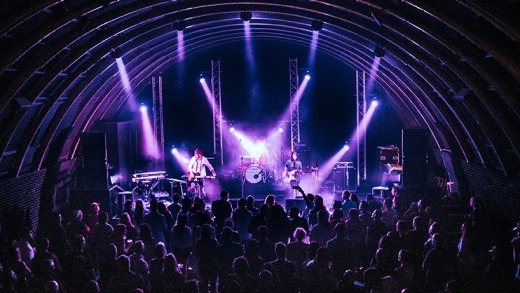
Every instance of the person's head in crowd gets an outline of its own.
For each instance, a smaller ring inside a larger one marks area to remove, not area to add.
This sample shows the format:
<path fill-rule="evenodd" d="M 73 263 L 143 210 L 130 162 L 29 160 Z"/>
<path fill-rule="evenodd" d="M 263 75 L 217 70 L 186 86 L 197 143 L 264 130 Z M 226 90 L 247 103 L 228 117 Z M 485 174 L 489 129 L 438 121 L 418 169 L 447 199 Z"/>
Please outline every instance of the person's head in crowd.
<path fill-rule="evenodd" d="M 276 199 L 274 195 L 272 194 L 270 194 L 266 196 L 264 203 L 270 206 L 270 207 L 276 204 Z"/>
<path fill-rule="evenodd" d="M 293 237 L 297 240 L 295 241 L 301 242 L 306 238 L 307 234 L 306 230 L 303 228 L 299 227 L 297 228 L 296 228 L 293 234 Z"/>
<path fill-rule="evenodd" d="M 172 197 L 174 203 L 179 203 L 180 197 L 179 193 L 175 192 Z"/>
<path fill-rule="evenodd" d="M 149 240 L 153 239 L 153 235 L 151 229 L 151 227 L 147 224 L 145 223 L 140 225 L 140 238 L 144 240 Z"/>
<path fill-rule="evenodd" d="M 178 263 L 176 258 L 174 254 L 170 253 L 169 253 L 165 256 L 164 265 L 164 272 L 169 272 L 173 271 L 180 272 L 178 267 Z"/>
<path fill-rule="evenodd" d="M 234 259 L 232 267 L 233 267 L 233 271 L 238 274 L 242 274 L 246 273 L 249 269 L 249 265 L 248 261 L 245 257 L 241 256 L 238 257 Z"/>
<path fill-rule="evenodd" d="M 111 244 L 108 244 L 105 250 L 104 254 L 106 259 L 116 259 L 116 258 L 118 254 L 117 246 L 113 243 L 109 243 Z"/>
<path fill-rule="evenodd" d="M 58 282 L 54 280 L 50 280 L 46 282 L 45 281 L 44 288 L 44 293 L 59 293 L 60 291 L 60 287 Z"/>
<path fill-rule="evenodd" d="M 378 219 L 376 220 L 381 220 L 382 216 L 382 211 L 379 209 L 377 209 L 372 212 L 372 217 L 374 220 Z"/>
<path fill-rule="evenodd" d="M 128 227 L 128 226 L 132 227 L 133 225 L 132 220 L 130 216 L 127 212 L 125 212 L 120 215 L 119 223 L 122 224 L 123 224 Z"/>
<path fill-rule="evenodd" d="M 106 224 L 108 221 L 108 213 L 104 211 L 100 211 L 102 212 L 99 212 L 98 221 L 99 224 Z"/>
<path fill-rule="evenodd" d="M 337 200 L 333 202 L 333 209 L 341 209 L 342 207 L 341 201 L 337 201 Z"/>
<path fill-rule="evenodd" d="M 359 216 L 359 210 L 355 208 L 350 208 L 348 212 L 350 220 L 358 220 Z"/>
<path fill-rule="evenodd" d="M 176 225 L 181 226 L 186 226 L 187 222 L 187 215 L 185 214 L 180 214 L 179 216 L 178 214 Z"/>
<path fill-rule="evenodd" d="M 222 190 L 220 193 L 220 199 L 223 200 L 227 201 L 229 198 L 229 192 L 226 190 Z"/>
<path fill-rule="evenodd" d="M 327 262 L 330 260 L 330 256 L 329 249 L 325 247 L 319 247 L 316 254 L 316 260 L 320 262 Z"/>
<path fill-rule="evenodd" d="M 332 219 L 335 221 L 342 221 L 344 216 L 343 211 L 340 209 L 334 209 L 334 210 L 332 214 Z"/>
<path fill-rule="evenodd" d="M 294 219 L 299 217 L 299 208 L 295 206 L 290 208 L 289 213 L 290 218 Z"/>
<path fill-rule="evenodd" d="M 99 293 L 100 291 L 99 285 L 97 281 L 93 280 L 89 280 L 83 287 L 81 293 Z"/>
<path fill-rule="evenodd" d="M 318 195 L 316 195 L 314 201 L 316 206 L 320 207 L 324 207 L 324 202 L 322 197 Z"/>
<path fill-rule="evenodd" d="M 142 240 L 138 240 L 133 244 L 132 248 L 135 253 L 139 255 L 143 254 L 145 249 L 145 248 L 144 244 Z"/>
<path fill-rule="evenodd" d="M 314 259 L 316 256 L 318 248 L 320 248 L 320 244 L 318 242 L 314 241 L 311 241 L 308 248 L 308 255 L 309 259 Z"/>
<path fill-rule="evenodd" d="M 251 239 L 246 243 L 245 248 L 244 255 L 247 256 L 255 256 L 255 257 L 259 255 L 259 250 L 258 241 L 255 239 Z"/>
<path fill-rule="evenodd" d="M 204 224 L 201 229 L 200 235 L 200 239 L 203 240 L 208 240 L 212 238 L 212 232 L 211 228 L 209 224 Z"/>
<path fill-rule="evenodd" d="M 164 257 L 166 255 L 167 251 L 164 243 L 162 242 L 158 242 L 155 247 L 154 252 L 154 256 L 159 259 Z"/>
<path fill-rule="evenodd" d="M 338 238 L 344 237 L 346 235 L 346 231 L 347 229 L 345 224 L 343 223 L 337 223 L 334 228 L 334 230 Z"/>
<path fill-rule="evenodd" d="M 286 255 L 286 250 L 287 252 L 286 246 L 283 242 L 279 242 L 275 244 L 275 252 L 277 259 L 285 259 Z"/>
<path fill-rule="evenodd" d="M 124 255 L 119 255 L 121 256 L 117 257 L 117 263 L 118 271 L 121 272 L 129 272 L 130 270 L 130 260 L 128 256 Z"/>
<path fill-rule="evenodd" d="M 344 190 L 342 193 L 342 199 L 345 200 L 350 200 L 350 194 L 351 194 L 349 190 Z"/>
<path fill-rule="evenodd" d="M 261 225 L 263 226 L 258 227 L 257 233 L 259 241 L 260 240 L 266 240 L 269 236 L 268 229 L 265 225 Z"/>
<path fill-rule="evenodd" d="M 328 220 L 329 216 L 328 212 L 324 210 L 320 210 L 317 214 L 318 220 L 318 224 L 324 224 L 328 223 Z"/>
<path fill-rule="evenodd" d="M 260 206 L 259 213 L 264 216 L 267 216 L 269 213 L 270 207 L 269 205 L 265 203 Z"/>
<path fill-rule="evenodd" d="M 237 207 L 240 208 L 245 208 L 247 205 L 247 200 L 244 198 L 240 198 L 237 202 Z"/>
<path fill-rule="evenodd" d="M 233 230 L 229 227 L 227 226 L 223 228 L 221 232 L 221 240 L 224 241 L 231 241 L 233 234 Z"/>
<path fill-rule="evenodd" d="M 249 206 L 253 206 L 254 204 L 255 199 L 254 198 L 252 195 L 248 195 L 246 199 L 247 201 L 247 205 Z"/>

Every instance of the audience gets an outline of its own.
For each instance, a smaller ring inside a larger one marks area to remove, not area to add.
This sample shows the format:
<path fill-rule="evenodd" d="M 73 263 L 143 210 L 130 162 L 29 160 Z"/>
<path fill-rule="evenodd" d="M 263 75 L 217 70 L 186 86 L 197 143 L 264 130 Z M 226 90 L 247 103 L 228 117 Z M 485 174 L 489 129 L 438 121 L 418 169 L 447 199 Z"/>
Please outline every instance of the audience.
<path fill-rule="evenodd" d="M 300 190 L 306 201 L 308 217 L 301 217 L 298 207 L 290 208 L 289 215 L 273 195 L 268 196 L 258 211 L 254 206 L 254 196 L 238 200 L 237 209 L 232 210 L 228 192 L 222 191 L 220 200 L 214 201 L 210 210 L 199 198 L 180 200 L 180 194 L 173 194 L 174 202 L 167 207 L 164 202 L 151 201 L 149 214 L 144 200 L 138 200 L 135 211 L 128 209 L 112 220 L 98 203 L 93 203 L 85 222 L 81 209 L 74 210 L 67 225 L 63 227 L 59 211 L 52 214 L 49 222 L 40 225 L 36 239 L 32 237 L 32 229 L 22 230 L 12 239 L 1 229 L 0 286 L 2 292 L 215 292 L 281 292 L 481 292 L 520 292 L 520 222 L 510 232 L 509 239 L 481 239 L 490 235 L 488 222 L 478 198 L 470 198 L 471 210 L 457 227 L 461 228 L 456 240 L 445 227 L 455 224 L 421 199 L 414 202 L 406 212 L 400 214 L 391 202 L 399 196 L 386 197 L 382 212 L 380 203 L 370 194 L 358 204 L 359 198 L 347 191 L 342 194 L 344 200 L 327 209 L 323 196 L 307 194 Z M 131 221 L 143 223 L 137 228 Z"/>

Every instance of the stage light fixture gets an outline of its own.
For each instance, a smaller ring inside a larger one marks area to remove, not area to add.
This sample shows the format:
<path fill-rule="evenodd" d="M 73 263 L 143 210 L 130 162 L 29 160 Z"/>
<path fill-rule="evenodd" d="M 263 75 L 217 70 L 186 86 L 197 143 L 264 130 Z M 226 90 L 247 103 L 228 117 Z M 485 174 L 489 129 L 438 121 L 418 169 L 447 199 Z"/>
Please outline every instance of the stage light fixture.
<path fill-rule="evenodd" d="M 349 147 L 348 143 L 347 141 L 343 147 L 344 150 L 347 151 L 351 148 Z"/>
<path fill-rule="evenodd" d="M 186 27 L 186 25 L 184 21 L 182 20 L 178 21 L 176 21 L 173 23 L 173 27 L 178 31 L 183 31 Z"/>
<path fill-rule="evenodd" d="M 117 59 L 121 58 L 123 54 L 122 50 L 118 47 L 114 48 L 112 48 L 110 52 L 110 56 L 115 59 Z"/>
<path fill-rule="evenodd" d="M 320 31 L 323 27 L 323 23 L 322 21 L 314 20 L 313 20 L 311 24 L 311 27 L 313 31 Z"/>
<path fill-rule="evenodd" d="M 204 77 L 200 77 L 200 80 L 199 78 L 200 83 L 205 83 L 205 78 Z"/>
<path fill-rule="evenodd" d="M 240 13 L 240 18 L 245 22 L 250 21 L 252 18 L 252 12 L 248 11 L 245 11 Z"/>
<path fill-rule="evenodd" d="M 385 56 L 386 52 L 386 48 L 382 47 L 378 45 L 378 46 L 375 47 L 374 52 L 375 56 L 379 58 L 383 58 Z"/>
<path fill-rule="evenodd" d="M 279 127 L 278 130 L 278 132 L 283 133 L 284 129 L 281 127 Z"/>
<path fill-rule="evenodd" d="M 377 99 L 378 98 L 374 98 L 371 102 L 372 105 L 377 106 L 379 103 Z"/>
<path fill-rule="evenodd" d="M 235 132 L 235 128 L 233 127 L 231 127 L 230 130 L 231 133 Z"/>
<path fill-rule="evenodd" d="M 146 105 L 142 104 L 140 107 L 141 112 L 146 112 L 147 110 L 147 109 Z"/>
<path fill-rule="evenodd" d="M 310 80 L 311 77 L 309 73 L 306 73 L 304 77 L 306 80 Z"/>

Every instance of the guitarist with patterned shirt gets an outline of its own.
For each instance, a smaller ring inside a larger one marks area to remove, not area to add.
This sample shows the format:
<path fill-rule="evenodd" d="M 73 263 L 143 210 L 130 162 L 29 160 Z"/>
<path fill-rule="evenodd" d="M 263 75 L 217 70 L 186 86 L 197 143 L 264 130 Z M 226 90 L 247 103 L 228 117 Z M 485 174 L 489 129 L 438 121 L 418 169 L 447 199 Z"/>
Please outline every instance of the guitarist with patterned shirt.
<path fill-rule="evenodd" d="M 194 152 L 194 156 L 190 160 L 188 164 L 188 172 L 187 176 L 188 186 L 188 192 L 198 195 L 203 199 L 205 198 L 205 194 L 203 186 L 204 184 L 204 178 L 208 178 L 206 168 L 208 168 L 212 174 L 213 178 L 217 175 L 213 167 L 207 158 L 203 156 L 202 150 L 197 148 Z"/>
<path fill-rule="evenodd" d="M 294 193 L 297 192 L 293 190 L 294 185 L 295 186 L 299 186 L 301 178 L 301 174 L 303 173 L 303 167 L 302 163 L 298 159 L 298 154 L 294 151 L 291 152 L 291 157 L 285 164 L 285 171 L 284 176 L 283 178 L 284 182 L 290 183 L 291 189 Z"/>

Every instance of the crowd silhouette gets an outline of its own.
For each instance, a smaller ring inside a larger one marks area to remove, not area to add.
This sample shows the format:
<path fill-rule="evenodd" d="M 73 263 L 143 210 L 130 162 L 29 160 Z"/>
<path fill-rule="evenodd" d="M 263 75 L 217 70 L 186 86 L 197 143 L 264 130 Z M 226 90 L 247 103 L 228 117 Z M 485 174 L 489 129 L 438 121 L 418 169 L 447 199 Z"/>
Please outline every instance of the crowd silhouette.
<path fill-rule="evenodd" d="M 231 205 L 228 191 L 222 191 L 219 198 L 208 205 L 198 197 L 191 199 L 174 194 L 170 205 L 152 199 L 148 205 L 142 200 L 126 203 L 122 213 L 113 218 L 97 203 L 92 203 L 90 211 L 74 210 L 63 224 L 61 213 L 55 212 L 34 237 L 29 226 L 18 235 L 0 232 L 0 292 L 222 292 L 321 292 L 520 292 L 520 223 L 511 229 L 510 238 L 503 242 L 492 237 L 492 224 L 480 206 L 478 198 L 471 198 L 468 203 L 469 211 L 461 222 L 450 222 L 439 206 L 422 200 L 410 203 L 409 209 L 402 207 L 398 192 L 381 200 L 370 194 L 362 202 L 355 193 L 343 192 L 342 200 L 327 206 L 321 196 L 306 193 L 300 189 L 305 201 L 304 211 L 292 206 L 288 211 L 276 202 L 276 196 L 267 195 L 263 204 L 257 208 L 253 196 L 239 199 L 235 208 Z"/>

